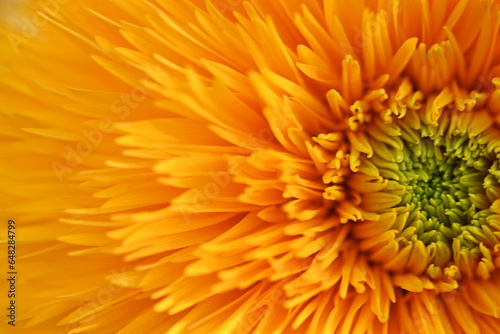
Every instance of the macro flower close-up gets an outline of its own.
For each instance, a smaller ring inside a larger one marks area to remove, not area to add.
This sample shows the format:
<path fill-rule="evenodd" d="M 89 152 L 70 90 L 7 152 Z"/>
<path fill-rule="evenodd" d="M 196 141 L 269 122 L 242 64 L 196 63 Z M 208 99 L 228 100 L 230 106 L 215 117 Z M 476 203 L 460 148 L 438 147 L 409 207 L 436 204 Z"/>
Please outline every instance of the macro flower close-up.
<path fill-rule="evenodd" d="M 500 0 L 10 0 L 0 3 L 0 153 L 1 333 L 52 334 L 251 334 L 366 334 L 500 334 Z"/>

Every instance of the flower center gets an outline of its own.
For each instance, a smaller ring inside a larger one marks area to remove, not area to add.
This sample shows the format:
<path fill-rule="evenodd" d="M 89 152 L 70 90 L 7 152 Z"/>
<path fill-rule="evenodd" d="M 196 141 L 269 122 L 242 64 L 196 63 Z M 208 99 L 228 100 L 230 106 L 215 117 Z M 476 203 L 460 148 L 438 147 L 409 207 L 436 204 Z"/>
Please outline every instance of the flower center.
<path fill-rule="evenodd" d="M 323 181 L 327 186 L 322 197 L 332 201 L 341 223 L 348 224 L 352 237 L 358 240 L 356 247 L 373 263 L 379 264 L 383 270 L 396 274 L 425 276 L 436 284 L 437 291 L 449 291 L 456 288 L 461 277 L 476 277 L 488 278 L 500 256 L 499 238 L 500 228 L 500 132 L 489 112 L 481 107 L 480 102 L 466 110 L 451 104 L 436 111 L 432 104 L 425 104 L 418 105 L 409 103 L 403 114 L 390 116 L 384 111 L 372 114 L 371 122 L 362 124 L 357 130 L 336 137 L 332 134 L 317 136 L 315 140 L 323 150 L 318 159 L 325 162 Z M 338 148 L 338 143 L 347 139 L 350 145 L 348 150 Z"/>
<path fill-rule="evenodd" d="M 410 111 L 405 118 L 394 118 L 387 125 L 377 122 L 366 128 L 367 138 L 373 149 L 373 155 L 368 149 L 366 156 L 360 156 L 359 170 L 350 177 L 349 187 L 359 194 L 364 221 L 355 223 L 354 234 L 361 239 L 360 247 L 372 254 L 371 259 L 382 264 L 385 269 L 394 272 L 410 272 L 418 275 L 426 271 L 431 278 L 441 277 L 441 271 L 456 278 L 462 275 L 487 277 L 492 270 L 500 226 L 497 213 L 500 195 L 500 133 L 486 112 L 468 111 L 458 111 L 450 108 L 442 111 L 438 124 L 428 117 L 428 110 Z M 386 234 L 380 238 L 379 226 L 383 226 Z"/>
<path fill-rule="evenodd" d="M 434 138 L 425 137 L 418 141 L 414 140 L 405 140 L 404 157 L 402 161 L 398 163 L 399 175 L 399 184 L 405 185 L 405 192 L 397 207 L 409 207 L 409 214 L 405 227 L 415 227 L 413 235 L 426 244 L 441 241 L 451 244 L 453 238 L 458 238 L 463 246 L 474 248 L 479 242 L 475 235 L 486 222 L 486 217 L 491 213 L 489 209 L 495 196 L 487 190 L 493 186 L 498 186 L 498 181 L 487 171 L 494 166 L 494 154 L 488 152 L 486 143 L 478 143 L 477 138 L 469 138 L 465 136 L 456 136 L 445 140 L 441 135 Z"/>

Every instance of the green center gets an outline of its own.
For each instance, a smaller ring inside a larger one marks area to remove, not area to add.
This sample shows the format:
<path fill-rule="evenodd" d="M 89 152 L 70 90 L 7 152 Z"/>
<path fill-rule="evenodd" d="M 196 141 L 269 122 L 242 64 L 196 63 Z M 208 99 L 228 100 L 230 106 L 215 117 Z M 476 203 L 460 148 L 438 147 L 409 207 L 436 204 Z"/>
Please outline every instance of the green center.
<path fill-rule="evenodd" d="M 409 215 L 404 228 L 414 227 L 414 233 L 410 237 L 417 238 L 427 244 L 442 241 L 450 245 L 454 238 L 458 238 L 463 246 L 474 248 L 481 242 L 494 242 L 494 238 L 488 238 L 480 227 L 487 223 L 486 219 L 492 213 L 489 209 L 493 201 L 498 197 L 497 190 L 499 186 L 498 179 L 498 160 L 495 154 L 488 149 L 487 143 L 481 142 L 476 137 L 472 138 L 463 135 L 446 138 L 439 136 L 433 137 L 424 137 L 419 140 L 408 141 L 404 139 L 403 160 L 398 163 L 399 175 L 398 183 L 406 188 L 398 207 L 409 207 Z"/>

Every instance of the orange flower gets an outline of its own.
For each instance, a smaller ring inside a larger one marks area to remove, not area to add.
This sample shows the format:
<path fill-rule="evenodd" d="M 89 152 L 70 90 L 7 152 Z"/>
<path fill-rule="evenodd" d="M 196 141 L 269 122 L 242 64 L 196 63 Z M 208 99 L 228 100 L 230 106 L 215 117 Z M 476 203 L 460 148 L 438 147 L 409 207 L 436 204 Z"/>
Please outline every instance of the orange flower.
<path fill-rule="evenodd" d="M 7 2 L 2 19 L 1 139 L 1 199 L 5 228 L 15 221 L 15 238 L 2 231 L 3 242 L 15 245 L 16 294 L 4 304 L 15 302 L 15 313 L 1 325 L 11 331 L 13 323 L 25 333 L 312 333 L 498 333 L 500 329 L 500 86 L 499 1 L 323 0 L 263 1 L 215 0 L 91 1 L 46 0 L 23 7 Z"/>

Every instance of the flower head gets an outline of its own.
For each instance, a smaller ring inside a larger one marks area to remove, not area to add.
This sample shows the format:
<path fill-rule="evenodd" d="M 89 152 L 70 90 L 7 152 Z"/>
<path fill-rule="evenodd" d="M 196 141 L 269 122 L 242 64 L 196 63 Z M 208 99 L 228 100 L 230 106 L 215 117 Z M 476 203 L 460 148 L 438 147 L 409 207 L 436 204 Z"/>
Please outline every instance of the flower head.
<path fill-rule="evenodd" d="M 49 6 L 29 2 L 16 21 L 3 19 L 2 94 L 2 176 L 4 212 L 18 221 L 20 286 L 19 321 L 27 333 L 378 333 L 496 333 L 500 327 L 500 90 L 499 1 L 345 1 L 323 0 L 265 1 L 188 0 L 81 2 L 53 0 Z"/>

